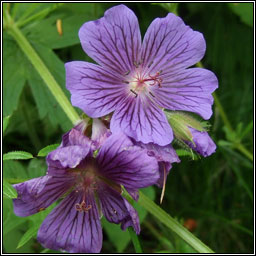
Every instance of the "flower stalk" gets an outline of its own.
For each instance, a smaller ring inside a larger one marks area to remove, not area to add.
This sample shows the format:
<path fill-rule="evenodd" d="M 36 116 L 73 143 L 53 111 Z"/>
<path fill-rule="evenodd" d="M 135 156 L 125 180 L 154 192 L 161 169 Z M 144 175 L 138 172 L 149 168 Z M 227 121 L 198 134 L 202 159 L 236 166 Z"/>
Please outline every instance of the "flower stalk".
<path fill-rule="evenodd" d="M 8 31 L 15 40 L 19 46 L 31 63 L 45 83 L 48 88 L 51 92 L 68 117 L 74 125 L 80 119 L 79 116 L 62 90 L 60 86 L 44 63 L 26 38 L 14 22 L 10 16 L 8 12 L 6 12 L 4 18 L 5 16 L 5 26 L 8 30 Z"/>
<path fill-rule="evenodd" d="M 176 220 L 173 218 L 157 205 L 145 195 L 140 191 L 139 196 L 138 204 L 142 206 L 144 208 L 151 214 L 159 221 L 165 225 L 175 233 L 182 239 L 198 252 L 201 253 L 214 253 L 214 251 L 212 250 L 200 240 L 196 237 L 184 227 Z M 131 200 L 131 198 L 129 194 L 125 191 L 123 191 L 122 196 L 126 198 L 127 200 Z"/>

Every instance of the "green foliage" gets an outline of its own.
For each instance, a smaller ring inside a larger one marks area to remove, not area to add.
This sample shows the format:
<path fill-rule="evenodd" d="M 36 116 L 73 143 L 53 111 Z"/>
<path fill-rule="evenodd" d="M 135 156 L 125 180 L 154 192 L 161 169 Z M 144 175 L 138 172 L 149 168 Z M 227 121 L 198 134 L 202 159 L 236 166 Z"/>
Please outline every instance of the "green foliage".
<path fill-rule="evenodd" d="M 3 195 L 8 198 L 10 199 L 15 198 L 17 198 L 17 193 L 15 189 L 4 179 L 3 180 Z"/>
<path fill-rule="evenodd" d="M 21 151 L 12 151 L 14 152 L 10 152 L 3 155 L 3 159 L 4 161 L 7 160 L 25 160 L 33 158 L 33 155 L 27 152 Z"/>
<path fill-rule="evenodd" d="M 228 5 L 234 13 L 238 15 L 244 23 L 252 27 L 253 27 L 253 3 L 228 3 Z"/>
<path fill-rule="evenodd" d="M 216 93 L 231 125 L 231 131 L 223 121 L 218 108 L 215 106 L 213 119 L 208 120 L 211 124 L 210 134 L 217 145 L 217 150 L 214 155 L 194 161 L 198 156 L 178 143 L 174 145 L 182 161 L 178 164 L 174 163 L 167 180 L 165 196 L 161 208 L 181 221 L 192 217 L 197 224 L 193 233 L 218 253 L 253 253 L 253 194 L 253 162 L 238 147 L 240 142 L 252 156 L 253 149 L 253 25 L 253 3 L 201 3 L 127 3 L 133 9 L 138 17 L 142 33 L 144 34 L 151 21 L 158 17 L 164 17 L 170 12 L 178 13 L 190 27 L 201 32 L 205 37 L 207 48 L 202 64 L 217 75 L 219 82 L 219 87 Z M 43 220 L 52 208 L 26 218 L 17 217 L 13 212 L 12 199 L 18 195 L 11 185 L 44 175 L 48 169 L 44 157 L 56 147 L 61 140 L 61 136 L 73 126 L 36 71 L 3 24 L 4 28 L 3 37 L 3 153 L 9 152 L 14 149 L 28 151 L 23 153 L 6 153 L 3 157 L 3 171 L 3 190 L 4 194 L 3 205 L 3 247 L 5 253 L 61 253 L 42 248 L 36 239 L 36 233 Z M 8 11 L 69 99 L 70 95 L 65 88 L 65 74 L 64 63 L 74 60 L 92 61 L 83 51 L 79 43 L 78 30 L 84 22 L 99 18 L 107 8 L 115 4 L 97 3 L 3 3 L 4 14 Z M 135 203 L 140 218 L 142 231 L 139 237 L 144 253 L 194 253 L 193 249 L 176 236 L 167 228 Z M 128 231 L 121 231 L 119 225 L 108 223 L 103 217 L 104 236 L 103 253 L 121 252 L 126 253 L 134 253 Z M 158 203 L 161 193 L 161 188 L 149 188 L 145 193 Z M 62 36 L 58 32 L 56 23 L 59 18 L 62 24 Z M 18 161 L 13 159 L 27 159 L 27 161 Z M 48 146 L 39 151 L 44 145 Z"/>
<path fill-rule="evenodd" d="M 51 144 L 53 145 L 49 145 L 42 149 L 38 152 L 38 156 L 43 157 L 49 155 L 47 154 L 54 150 L 60 145 L 58 144 Z"/>

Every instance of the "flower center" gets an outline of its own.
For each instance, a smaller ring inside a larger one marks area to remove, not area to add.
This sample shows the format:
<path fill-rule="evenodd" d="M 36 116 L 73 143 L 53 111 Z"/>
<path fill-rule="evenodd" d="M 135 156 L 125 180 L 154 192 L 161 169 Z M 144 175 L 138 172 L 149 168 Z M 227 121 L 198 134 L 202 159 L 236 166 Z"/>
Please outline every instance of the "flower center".
<path fill-rule="evenodd" d="M 123 81 L 128 84 L 129 84 L 129 88 L 131 93 L 136 97 L 142 92 L 147 93 L 154 97 L 150 89 L 150 87 L 154 86 L 158 86 L 160 89 L 162 86 L 162 78 L 160 77 L 161 73 L 161 71 L 157 72 L 153 75 L 148 75 L 144 76 L 141 71 L 138 71 L 132 75 L 128 81 Z"/>

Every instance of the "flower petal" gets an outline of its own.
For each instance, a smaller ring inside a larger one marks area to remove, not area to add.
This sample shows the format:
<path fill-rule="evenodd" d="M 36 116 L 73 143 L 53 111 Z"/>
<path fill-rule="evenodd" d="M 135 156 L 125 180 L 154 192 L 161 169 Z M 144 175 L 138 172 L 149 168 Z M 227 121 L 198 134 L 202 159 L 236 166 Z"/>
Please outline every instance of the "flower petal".
<path fill-rule="evenodd" d="M 94 149 L 98 149 L 111 134 L 110 130 L 107 128 L 101 120 L 95 118 L 94 120 L 93 118 L 92 133 L 91 138 L 93 142 Z"/>
<path fill-rule="evenodd" d="M 146 150 L 141 149 L 140 147 L 134 146 L 130 139 L 126 135 L 122 134 L 116 134 L 110 136 L 105 142 L 99 152 L 97 159 L 98 164 L 101 175 L 112 181 L 117 183 L 123 185 L 129 189 L 135 189 L 149 186 L 155 184 L 159 177 L 158 166 L 156 159 L 148 156 Z"/>
<path fill-rule="evenodd" d="M 189 128 L 193 136 L 193 140 L 195 144 L 195 147 L 192 142 L 187 142 L 188 145 L 194 150 L 200 154 L 205 157 L 209 156 L 215 152 L 216 150 L 216 146 L 212 139 L 210 137 L 207 132 L 201 132 L 196 130 L 192 128 Z"/>
<path fill-rule="evenodd" d="M 115 110 L 117 103 L 123 98 L 126 93 L 128 84 L 123 82 L 123 77 L 108 71 L 100 66 L 90 63 L 79 61 L 74 61 L 65 64 L 66 72 L 66 88 L 70 91 L 71 95 L 71 101 L 73 105 L 78 107 L 84 111 L 88 115 L 93 118 L 100 117 L 106 115 Z"/>
<path fill-rule="evenodd" d="M 64 177 L 54 177 L 46 175 L 41 177 L 32 179 L 27 181 L 23 183 L 15 184 L 13 187 L 17 190 L 18 194 L 18 199 L 13 199 L 14 209 L 14 213 L 18 216 L 25 217 L 39 212 L 43 210 L 49 206 L 64 194 L 73 184 L 74 180 L 70 176 Z"/>
<path fill-rule="evenodd" d="M 200 115 L 205 119 L 209 119 L 212 114 L 212 110 L 213 98 L 211 94 L 218 86 L 218 82 L 216 76 L 210 71 L 205 69 L 197 68 L 191 68 L 193 69 L 188 69 L 181 72 L 170 75 L 163 76 L 163 82 L 161 88 L 152 88 L 155 98 L 159 105 L 165 108 L 172 110 L 180 110 L 194 112 Z"/>
<path fill-rule="evenodd" d="M 61 147 L 55 150 L 48 154 L 47 159 L 47 163 L 49 167 L 48 172 L 51 174 L 49 170 L 52 169 L 56 168 L 61 170 L 69 168 L 74 168 L 78 166 L 81 162 L 83 160 L 84 160 L 90 151 L 90 147 L 74 146 L 69 146 L 65 147 Z"/>
<path fill-rule="evenodd" d="M 82 201 L 83 194 L 74 191 L 64 199 L 47 217 L 42 224 L 38 232 L 38 240 L 44 247 L 56 250 L 64 250 L 73 253 L 99 253 L 102 246 L 102 232 L 101 225 L 97 208 L 93 195 L 93 193 L 87 192 L 86 203 L 87 206 L 91 205 L 91 209 L 85 212 L 84 211 L 78 212 L 74 206 Z"/>
<path fill-rule="evenodd" d="M 154 72 L 162 70 L 163 74 L 170 71 L 186 68 L 195 64 L 202 59 L 205 53 L 206 47 L 204 38 L 202 34 L 196 31 L 193 31 L 190 27 L 185 25 L 182 19 L 171 13 L 170 13 L 164 18 L 156 18 L 149 27 L 145 35 L 142 46 L 142 52 L 141 56 L 144 68 L 149 67 L 149 73 L 154 71 Z"/>
<path fill-rule="evenodd" d="M 123 74 L 131 70 L 134 66 L 134 62 L 139 62 L 139 52 L 141 44 L 141 38 L 138 21 L 136 15 L 128 8 L 124 5 L 119 5 L 109 9 L 105 12 L 104 17 L 98 20 L 85 23 L 80 29 L 79 36 L 84 51 L 93 59 L 103 66 L 108 68 L 120 74 Z"/>
<path fill-rule="evenodd" d="M 79 124 L 69 131 L 62 136 L 62 142 L 61 147 L 64 147 L 78 145 L 83 147 L 90 148 L 91 144 L 91 140 L 83 134 L 83 127 L 84 125 L 82 120 Z"/>
<path fill-rule="evenodd" d="M 126 199 L 122 198 L 122 196 L 114 190 L 107 186 L 103 184 L 102 185 L 98 190 L 98 194 L 100 199 L 101 205 L 101 207 L 103 214 L 109 222 L 119 224 L 120 222 L 124 230 L 126 228 L 129 226 L 133 226 L 138 235 L 139 231 L 140 233 L 140 227 L 138 215 L 137 213 L 132 206 L 128 203 Z"/>
<path fill-rule="evenodd" d="M 145 144 L 140 142 L 135 142 L 135 145 L 147 150 L 147 154 L 152 157 L 154 157 L 156 158 L 158 162 L 164 161 L 165 162 L 171 162 L 169 163 L 176 162 L 180 163 L 180 160 L 176 152 L 171 145 L 162 146 L 152 143 Z"/>
<path fill-rule="evenodd" d="M 130 96 L 121 102 L 114 113 L 111 120 L 110 128 L 113 133 L 123 132 L 127 135 L 133 138 L 137 141 L 140 141 L 144 143 L 148 143 L 152 142 L 159 145 L 163 146 L 171 143 L 173 137 L 173 133 L 171 128 L 163 111 L 150 99 L 146 96 L 141 94 L 137 97 Z"/>

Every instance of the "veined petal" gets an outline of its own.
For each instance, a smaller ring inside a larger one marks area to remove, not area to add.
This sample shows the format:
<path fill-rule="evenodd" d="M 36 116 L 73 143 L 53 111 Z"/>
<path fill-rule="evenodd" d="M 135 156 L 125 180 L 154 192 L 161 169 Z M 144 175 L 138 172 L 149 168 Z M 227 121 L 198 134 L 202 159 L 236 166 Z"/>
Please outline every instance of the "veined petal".
<path fill-rule="evenodd" d="M 114 113 L 111 120 L 110 128 L 113 133 L 117 133 L 123 131 L 127 135 L 137 141 L 140 141 L 144 143 L 148 143 L 152 142 L 159 145 L 164 146 L 171 143 L 173 137 L 173 133 L 171 128 L 163 111 L 153 102 L 146 96 L 140 95 L 137 97 L 130 96 L 121 102 Z"/>
<path fill-rule="evenodd" d="M 90 148 L 91 144 L 91 140 L 82 133 L 83 132 L 79 130 L 80 123 L 78 126 L 72 129 L 68 132 L 63 135 L 62 139 L 62 143 L 61 147 L 73 146 L 76 145 L 88 148 Z"/>
<path fill-rule="evenodd" d="M 181 18 L 171 13 L 170 13 L 164 18 L 156 18 L 149 27 L 145 35 L 142 46 L 142 52 L 141 56 L 144 68 L 149 67 L 149 73 L 152 71 L 158 71 L 162 70 L 163 74 L 174 70 L 186 68 L 195 64 L 202 59 L 205 53 L 206 47 L 205 41 L 203 35 L 197 31 L 193 31 L 190 27 L 185 25 Z"/>
<path fill-rule="evenodd" d="M 157 160 L 147 155 L 147 151 L 140 148 L 141 147 L 134 146 L 130 139 L 126 135 L 122 134 L 116 134 L 110 136 L 105 142 L 99 152 L 97 159 L 98 164 L 101 175 L 112 181 L 117 183 L 123 185 L 129 189 L 136 189 L 149 186 L 155 184 L 159 177 L 158 166 Z"/>
<path fill-rule="evenodd" d="M 102 184 L 98 190 L 98 194 L 100 199 L 101 205 L 101 207 L 103 214 L 109 222 L 115 223 L 117 224 L 121 223 L 124 228 L 122 229 L 124 229 L 129 226 L 131 226 L 135 229 L 138 234 L 140 230 L 139 219 L 137 213 L 131 205 L 117 192 L 106 185 Z"/>
<path fill-rule="evenodd" d="M 72 177 L 66 176 L 68 177 L 54 177 L 46 175 L 41 177 L 32 179 L 27 181 L 23 183 L 15 184 L 13 187 L 17 190 L 18 194 L 18 199 L 13 199 L 14 209 L 14 213 L 18 216 L 25 217 L 39 212 L 43 210 L 49 206 L 64 194 L 73 185 L 74 181 Z"/>
<path fill-rule="evenodd" d="M 81 203 L 84 194 L 74 191 L 64 199 L 47 217 L 42 224 L 38 232 L 38 240 L 44 247 L 56 250 L 64 250 L 73 253 L 99 253 L 102 246 L 102 230 L 97 207 L 92 193 L 88 192 L 85 202 L 87 206 L 92 206 L 88 211 L 77 211 L 75 207 L 77 203 Z"/>
<path fill-rule="evenodd" d="M 88 115 L 93 118 L 100 117 L 106 115 L 115 110 L 117 103 L 123 98 L 126 93 L 128 84 L 123 82 L 123 77 L 108 71 L 100 66 L 90 63 L 79 61 L 74 61 L 65 64 L 66 72 L 66 88 L 70 91 L 71 95 L 71 101 L 73 105 L 78 107 L 84 111 Z"/>
<path fill-rule="evenodd" d="M 200 115 L 205 119 L 209 119 L 212 114 L 212 110 L 213 98 L 211 94 L 218 86 L 218 82 L 216 76 L 210 71 L 205 69 L 197 68 L 191 68 L 175 74 L 163 76 L 163 82 L 161 88 L 152 88 L 155 98 L 159 105 L 165 108 L 172 110 L 178 110 L 194 112 Z"/>
<path fill-rule="evenodd" d="M 141 38 L 138 21 L 136 15 L 128 8 L 124 5 L 119 5 L 109 9 L 105 12 L 104 17 L 98 20 L 85 23 L 80 29 L 79 36 L 82 46 L 85 52 L 102 66 L 106 67 L 120 74 L 124 74 L 129 71 L 134 67 L 134 62 L 139 62 L 139 52 L 141 44 Z"/>

